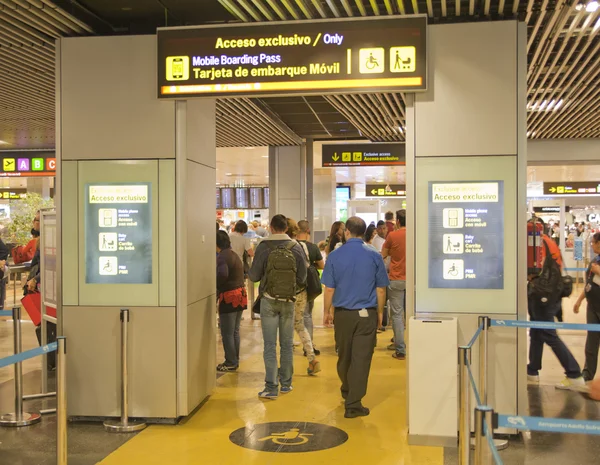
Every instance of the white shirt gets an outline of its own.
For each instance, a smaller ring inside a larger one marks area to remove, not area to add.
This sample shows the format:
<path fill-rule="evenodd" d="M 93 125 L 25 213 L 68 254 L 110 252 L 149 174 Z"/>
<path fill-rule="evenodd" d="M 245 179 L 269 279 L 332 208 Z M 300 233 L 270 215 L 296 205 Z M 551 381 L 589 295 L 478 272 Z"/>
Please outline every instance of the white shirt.
<path fill-rule="evenodd" d="M 385 239 L 380 237 L 379 235 L 376 235 L 373 240 L 372 243 L 376 248 L 379 252 L 381 252 L 384 244 L 385 244 Z"/>
<path fill-rule="evenodd" d="M 243 263 L 243 256 L 245 251 L 252 249 L 251 239 L 240 234 L 236 232 L 232 232 L 229 237 L 230 237 L 231 245 L 232 250 L 238 255 Z"/>

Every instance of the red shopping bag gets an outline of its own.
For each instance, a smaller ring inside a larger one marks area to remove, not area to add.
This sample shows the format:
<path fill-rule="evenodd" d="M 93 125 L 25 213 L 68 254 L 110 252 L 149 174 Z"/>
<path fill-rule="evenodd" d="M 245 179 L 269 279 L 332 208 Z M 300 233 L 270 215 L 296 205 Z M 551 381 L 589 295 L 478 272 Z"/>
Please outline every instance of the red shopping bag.
<path fill-rule="evenodd" d="M 29 315 L 31 319 L 35 326 L 39 325 L 41 321 L 41 295 L 38 291 L 34 293 L 29 293 L 22 298 L 21 302 L 23 306 Z M 56 317 L 56 309 L 51 307 L 46 307 L 47 314 L 52 317 Z"/>

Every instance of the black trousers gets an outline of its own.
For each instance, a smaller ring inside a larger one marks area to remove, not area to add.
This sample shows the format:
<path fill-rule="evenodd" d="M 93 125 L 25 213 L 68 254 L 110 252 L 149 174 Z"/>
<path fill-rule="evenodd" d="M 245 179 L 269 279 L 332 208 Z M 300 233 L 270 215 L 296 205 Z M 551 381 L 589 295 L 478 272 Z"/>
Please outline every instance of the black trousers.
<path fill-rule="evenodd" d="M 600 345 L 600 332 L 596 331 L 588 331 L 587 334 L 585 349 L 585 367 L 583 371 L 583 376 L 588 382 L 594 379 L 597 371 L 598 363 L 598 356 Z M 600 308 L 593 308 L 588 302 L 587 311 L 587 324 L 600 324 Z"/>
<path fill-rule="evenodd" d="M 342 396 L 345 400 L 346 409 L 362 408 L 362 398 L 366 395 L 369 375 L 376 340 L 377 328 L 377 311 L 373 309 L 368 309 L 368 316 L 362 318 L 358 311 L 342 310 L 336 309 L 334 319 L 335 339 L 338 350 L 338 358 L 337 371 L 342 384 L 341 389 Z"/>

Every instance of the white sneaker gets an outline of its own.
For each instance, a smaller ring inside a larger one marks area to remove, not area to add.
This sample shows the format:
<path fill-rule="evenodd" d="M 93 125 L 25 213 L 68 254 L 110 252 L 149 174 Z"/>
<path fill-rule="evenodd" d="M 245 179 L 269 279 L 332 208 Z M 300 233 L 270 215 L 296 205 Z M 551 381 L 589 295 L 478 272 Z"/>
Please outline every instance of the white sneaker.
<path fill-rule="evenodd" d="M 527 375 L 527 380 L 529 384 L 538 384 L 540 383 L 540 379 L 539 375 Z"/>
<path fill-rule="evenodd" d="M 577 392 L 588 392 L 589 388 L 586 383 L 583 377 L 579 376 L 581 377 L 575 378 L 565 378 L 560 384 L 556 385 L 556 389 L 576 391 Z"/>

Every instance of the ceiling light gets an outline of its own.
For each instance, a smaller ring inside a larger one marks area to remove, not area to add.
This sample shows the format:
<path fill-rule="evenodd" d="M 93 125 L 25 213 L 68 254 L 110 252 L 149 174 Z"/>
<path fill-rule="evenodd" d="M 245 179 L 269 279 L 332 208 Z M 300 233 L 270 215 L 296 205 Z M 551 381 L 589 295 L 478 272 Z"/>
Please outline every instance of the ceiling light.
<path fill-rule="evenodd" d="M 269 158 L 269 155 L 263 155 L 262 158 Z"/>
<path fill-rule="evenodd" d="M 226 173 L 226 176 L 232 176 L 232 173 Z"/>
<path fill-rule="evenodd" d="M 403 128 L 400 126 L 398 126 L 398 130 L 402 133 L 403 132 Z"/>
<path fill-rule="evenodd" d="M 592 1 L 587 4 L 586 9 L 587 12 L 592 13 L 598 10 L 599 4 L 597 1 Z"/>
<path fill-rule="evenodd" d="M 0 140 L 0 145 L 4 144 L 8 144 L 9 143 L 2 140 Z"/>
<path fill-rule="evenodd" d="M 577 4 L 575 8 L 577 11 L 581 11 L 584 7 L 585 6 L 581 3 Z"/>

